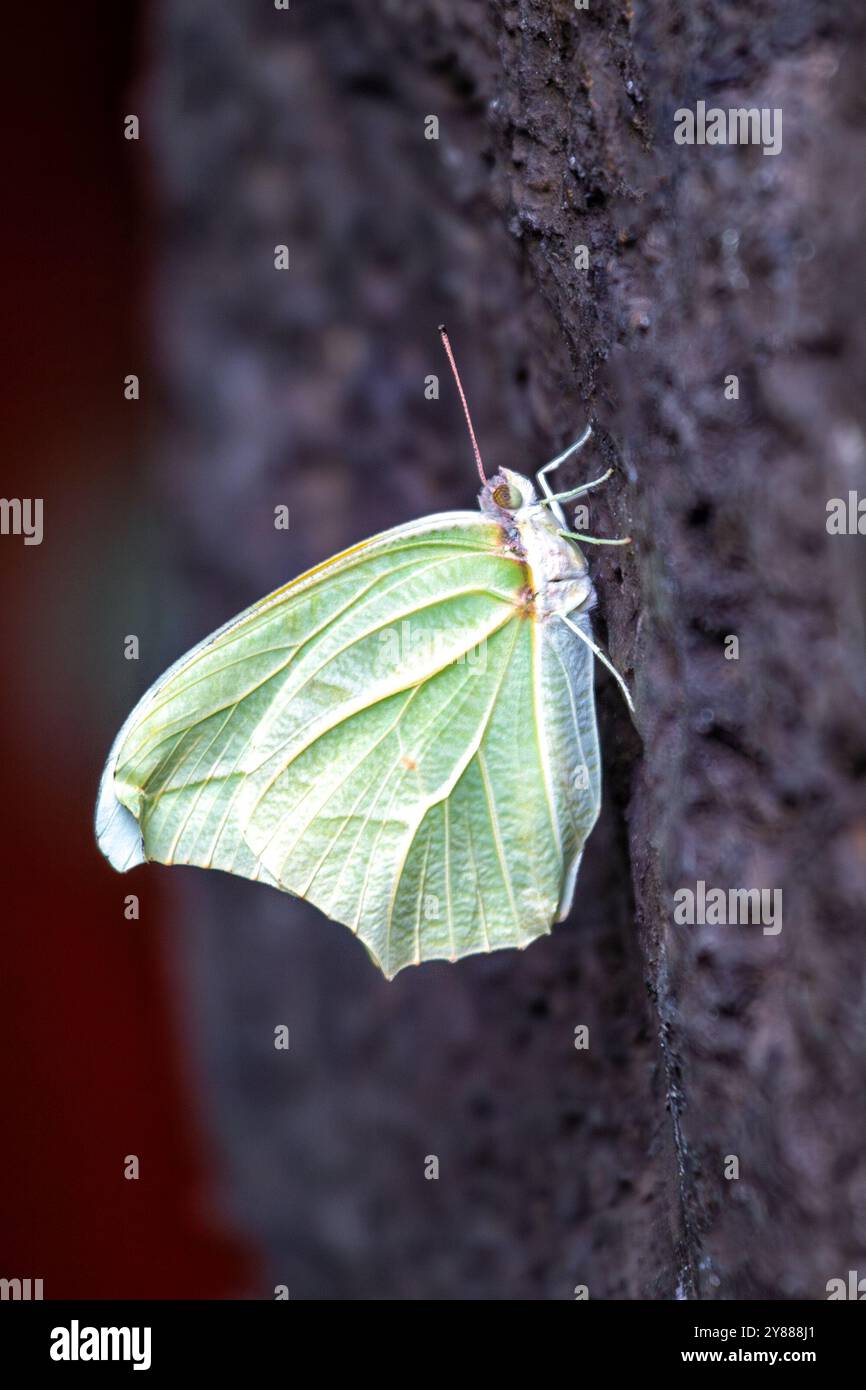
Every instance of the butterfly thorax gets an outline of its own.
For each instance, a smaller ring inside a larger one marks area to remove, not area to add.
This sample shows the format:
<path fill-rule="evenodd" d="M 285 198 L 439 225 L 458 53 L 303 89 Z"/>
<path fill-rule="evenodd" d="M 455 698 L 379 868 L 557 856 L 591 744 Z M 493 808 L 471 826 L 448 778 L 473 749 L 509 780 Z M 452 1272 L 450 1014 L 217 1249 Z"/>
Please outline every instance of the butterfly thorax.
<path fill-rule="evenodd" d="M 571 613 L 578 609 L 588 611 L 594 603 L 594 592 L 585 557 L 577 545 L 561 534 L 562 526 L 549 506 L 539 502 L 530 479 L 509 470 L 503 469 L 487 481 L 479 496 L 480 509 L 499 523 L 505 547 L 526 565 L 528 583 L 532 596 L 532 609 L 537 619 L 542 621 L 560 613 Z"/>

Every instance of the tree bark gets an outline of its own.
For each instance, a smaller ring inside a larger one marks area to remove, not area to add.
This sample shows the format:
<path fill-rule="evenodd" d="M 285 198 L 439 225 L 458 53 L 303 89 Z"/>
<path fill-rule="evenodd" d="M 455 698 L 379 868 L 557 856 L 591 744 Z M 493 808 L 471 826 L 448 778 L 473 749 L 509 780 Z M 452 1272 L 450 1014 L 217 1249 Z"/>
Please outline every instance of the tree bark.
<path fill-rule="evenodd" d="M 362 536 L 440 508 L 473 506 L 473 462 L 434 328 L 448 320 L 487 463 L 531 472 L 593 421 L 594 443 L 562 476 L 564 487 L 615 466 L 615 479 L 591 501 L 593 533 L 634 536 L 633 548 L 593 552 L 597 634 L 636 692 L 636 729 L 606 672 L 597 682 L 606 784 L 604 814 L 587 847 L 572 918 L 528 950 L 421 968 L 384 983 L 350 934 L 303 903 L 221 876 L 179 871 L 203 1066 L 233 1202 L 268 1250 L 271 1273 L 297 1297 L 571 1298 L 579 1284 L 594 1298 L 825 1298 L 827 1280 L 866 1267 L 863 908 L 866 897 L 863 537 L 827 534 L 827 499 L 866 492 L 863 30 L 849 6 L 800 0 L 618 2 L 409 0 L 372 6 L 345 0 L 314 7 L 176 0 L 159 11 L 148 83 L 162 264 L 154 336 L 165 361 L 166 413 L 159 504 L 176 519 L 167 658 L 265 591 Z M 782 108 L 783 148 L 675 144 L 675 111 L 696 106 Z M 782 890 L 782 926 L 677 924 L 675 893 L 707 887 Z M 278 1023 L 291 1026 L 291 1051 L 272 1048 Z M 273 507 L 290 507 L 290 532 L 274 530 Z M 424 1181 L 424 1160 L 439 1156 L 440 1181 Z M 290 270 L 274 271 L 277 244 L 289 247 Z M 428 375 L 440 377 L 439 399 L 424 399 Z M 573 1046 L 580 1024 L 589 1025 L 589 1049 Z"/>

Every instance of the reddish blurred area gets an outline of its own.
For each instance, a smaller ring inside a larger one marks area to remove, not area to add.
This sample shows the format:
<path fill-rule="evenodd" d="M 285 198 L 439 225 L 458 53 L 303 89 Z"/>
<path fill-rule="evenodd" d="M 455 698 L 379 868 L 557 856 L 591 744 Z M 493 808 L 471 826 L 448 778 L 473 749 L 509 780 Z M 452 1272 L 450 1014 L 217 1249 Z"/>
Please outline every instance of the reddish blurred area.
<path fill-rule="evenodd" d="M 146 241 L 142 206 L 143 156 L 123 138 L 123 115 L 134 106 L 143 15 L 135 4 L 17 7 L 15 42 L 7 35 L 3 92 L 6 167 L 2 235 L 5 300 L 2 373 L 3 496 L 45 499 L 44 541 L 27 547 L 20 536 L 1 536 L 4 678 L 0 691 L 3 912 L 0 1077 L 4 1108 L 0 1168 L 0 1277 L 44 1279 L 44 1297 L 231 1297 L 251 1288 L 253 1261 L 215 1213 L 215 1176 L 207 1160 L 192 1076 L 185 1068 L 170 934 L 163 931 L 159 883 L 149 886 L 141 921 L 124 920 L 124 896 L 142 885 L 115 877 L 95 852 L 89 818 L 98 771 L 126 699 L 137 693 L 138 673 L 130 674 L 129 692 L 99 695 L 106 645 L 96 604 L 107 550 L 122 548 L 139 479 L 148 394 L 133 408 L 123 397 L 123 377 L 145 365 Z M 124 1158 L 139 1156 L 140 1179 L 124 1179 Z"/>

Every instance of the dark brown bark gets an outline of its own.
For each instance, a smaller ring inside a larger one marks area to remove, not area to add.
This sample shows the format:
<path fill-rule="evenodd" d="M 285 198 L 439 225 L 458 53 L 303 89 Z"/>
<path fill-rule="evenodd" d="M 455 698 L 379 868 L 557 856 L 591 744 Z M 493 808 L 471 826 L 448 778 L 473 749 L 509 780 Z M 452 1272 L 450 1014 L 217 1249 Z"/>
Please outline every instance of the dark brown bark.
<path fill-rule="evenodd" d="M 568 1298 L 580 1283 L 595 1297 L 825 1297 L 826 1280 L 866 1266 L 866 1155 L 864 1151 L 864 538 L 827 536 L 826 500 L 864 486 L 864 46 L 850 7 L 817 2 L 595 4 L 407 0 L 375 7 L 350 0 L 271 13 L 265 5 L 179 0 L 162 9 L 149 88 L 165 255 L 155 339 L 164 352 L 170 422 L 162 501 L 174 505 L 185 619 L 166 639 L 168 656 L 277 583 L 363 535 L 442 507 L 473 505 L 473 464 L 434 328 L 449 321 L 487 460 L 531 471 L 594 419 L 596 444 L 563 481 L 615 464 L 616 478 L 591 504 L 595 534 L 633 534 L 634 549 L 592 556 L 600 598 L 596 631 L 636 690 L 638 734 L 605 674 L 598 685 L 607 788 L 604 816 L 589 842 L 572 919 L 526 952 L 425 967 L 385 984 L 347 932 L 302 903 L 215 875 L 183 874 L 186 915 L 198 923 L 191 960 L 207 1004 L 201 1027 L 217 1129 L 230 1154 L 231 1193 L 294 1296 Z M 783 108 L 783 152 L 675 145 L 674 111 L 696 104 Z M 696 884 L 782 889 L 784 927 L 675 925 L 673 893 Z M 289 1058 L 271 1046 L 278 1022 L 293 1029 Z M 278 502 L 293 512 L 288 537 L 271 523 Z M 275 244 L 290 246 L 291 271 L 273 271 Z M 440 1156 L 440 1181 L 423 1180 L 424 1155 Z M 574 1050 L 575 1025 L 590 1025 L 590 1050 Z M 424 400 L 427 374 L 441 376 L 440 400 Z M 438 116 L 440 140 L 424 140 L 425 116 Z M 589 248 L 589 270 L 574 268 L 577 245 Z M 739 638 L 739 660 L 725 659 L 726 636 Z"/>

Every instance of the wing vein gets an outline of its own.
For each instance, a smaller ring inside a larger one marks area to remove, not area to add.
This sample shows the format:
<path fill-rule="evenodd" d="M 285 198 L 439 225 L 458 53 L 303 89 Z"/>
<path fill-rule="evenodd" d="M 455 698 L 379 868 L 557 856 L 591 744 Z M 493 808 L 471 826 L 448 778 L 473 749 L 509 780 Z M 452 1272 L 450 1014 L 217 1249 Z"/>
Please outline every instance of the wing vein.
<path fill-rule="evenodd" d="M 477 758 L 482 777 L 494 841 L 504 883 L 514 919 L 516 932 L 519 937 L 521 931 L 511 875 L 507 865 L 498 817 L 492 794 L 492 789 L 483 750 L 479 748 Z"/>
<path fill-rule="evenodd" d="M 420 827 L 434 805 L 444 803 L 447 815 L 448 799 L 474 757 L 481 758 L 481 747 L 506 677 L 511 667 L 521 625 L 517 621 L 511 648 L 503 664 L 503 670 L 487 709 L 484 719 L 472 744 L 470 752 L 462 759 L 463 765 L 459 774 L 450 778 L 447 790 L 427 802 L 411 830 L 396 869 L 394 883 L 389 900 L 387 923 L 387 939 L 390 939 L 391 922 L 401 879 L 410 852 Z M 453 919 L 449 918 L 451 930 L 452 947 L 456 950 L 454 944 Z M 515 617 L 512 613 L 509 621 Z"/>

